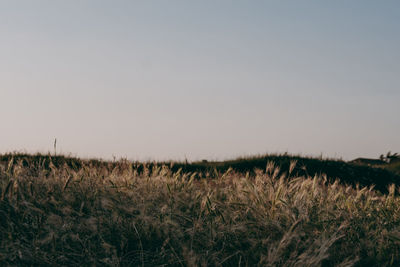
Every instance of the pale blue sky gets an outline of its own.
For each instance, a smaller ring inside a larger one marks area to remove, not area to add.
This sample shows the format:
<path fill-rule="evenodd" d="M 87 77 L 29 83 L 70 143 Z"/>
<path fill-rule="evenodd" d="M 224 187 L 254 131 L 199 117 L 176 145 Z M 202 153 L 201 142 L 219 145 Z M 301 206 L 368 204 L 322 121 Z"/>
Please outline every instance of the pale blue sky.
<path fill-rule="evenodd" d="M 349 159 L 360 156 L 376 157 L 388 151 L 400 152 L 400 1 L 128 1 L 19 1 L 0 1 L 0 109 L 1 115 L 0 152 L 18 151 L 43 152 L 51 151 L 54 138 L 58 138 L 58 150 L 84 157 L 127 157 L 131 159 L 223 159 L 260 153 L 284 152 Z"/>

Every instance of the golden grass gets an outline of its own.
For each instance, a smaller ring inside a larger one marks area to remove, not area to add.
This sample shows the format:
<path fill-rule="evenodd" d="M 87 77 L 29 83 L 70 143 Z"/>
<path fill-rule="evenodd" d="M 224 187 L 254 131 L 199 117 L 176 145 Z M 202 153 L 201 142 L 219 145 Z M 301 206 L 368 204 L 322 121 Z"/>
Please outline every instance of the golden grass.
<path fill-rule="evenodd" d="M 51 164 L 50 170 L 35 166 L 25 166 L 20 162 L 11 161 L 0 169 L 0 265 L 35 265 L 62 266 L 66 265 L 135 266 L 355 266 L 383 266 L 400 264 L 400 196 L 393 185 L 386 196 L 369 188 L 356 189 L 335 183 L 329 185 L 325 177 L 290 177 L 290 173 L 282 173 L 270 162 L 264 170 L 259 170 L 254 177 L 235 173 L 230 170 L 216 179 L 203 178 L 197 173 L 172 172 L 167 166 L 157 166 L 140 174 L 128 161 L 122 161 L 112 168 L 106 166 L 96 167 L 84 163 L 82 168 L 74 170 L 66 166 L 57 168 Z"/>

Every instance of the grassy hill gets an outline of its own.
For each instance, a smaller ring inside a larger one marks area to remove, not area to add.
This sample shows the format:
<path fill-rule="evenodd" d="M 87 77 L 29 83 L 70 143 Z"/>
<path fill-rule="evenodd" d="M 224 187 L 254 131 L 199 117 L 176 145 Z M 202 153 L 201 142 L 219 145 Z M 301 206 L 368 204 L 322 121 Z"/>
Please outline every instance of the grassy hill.
<path fill-rule="evenodd" d="M 386 195 L 370 188 L 356 188 L 336 182 L 330 183 L 322 176 L 314 173 L 330 172 L 339 175 L 343 173 L 350 179 L 379 183 L 379 173 L 387 182 L 398 177 L 386 170 L 355 166 L 339 161 L 294 157 L 285 155 L 261 157 L 224 162 L 179 163 L 163 165 L 150 163 L 142 164 L 125 161 L 109 162 L 94 160 L 82 160 L 62 156 L 28 155 L 17 154 L 0 156 L 0 262 L 2 266 L 400 266 L 400 199 L 398 187 L 390 186 Z M 296 166 L 289 163 L 298 160 Z M 265 164 L 273 159 L 275 163 Z M 235 171 L 227 171 L 230 166 Z"/>
<path fill-rule="evenodd" d="M 181 168 L 185 171 L 195 171 L 199 172 L 210 171 L 215 169 L 220 172 L 224 172 L 230 168 L 240 173 L 244 173 L 248 172 L 253 173 L 255 169 L 265 169 L 269 161 L 272 162 L 279 168 L 281 172 L 288 172 L 291 162 L 297 162 L 293 172 L 295 176 L 316 176 L 326 175 L 327 179 L 332 182 L 336 179 L 339 179 L 341 183 L 353 185 L 368 186 L 375 185 L 376 189 L 386 192 L 387 187 L 392 183 L 400 185 L 400 176 L 394 172 L 395 168 L 390 168 L 386 169 L 367 166 L 362 166 L 345 162 L 340 160 L 324 159 L 286 155 L 267 155 L 258 157 L 242 158 L 234 160 L 219 162 L 197 162 L 190 164 L 177 164 L 176 168 Z"/>
<path fill-rule="evenodd" d="M 218 177 L 223 173 L 231 169 L 235 172 L 244 174 L 255 175 L 255 170 L 264 170 L 269 162 L 273 162 L 275 166 L 279 169 L 279 174 L 287 173 L 292 162 L 297 162 L 291 173 L 297 177 L 302 176 L 318 176 L 325 175 L 330 182 L 334 182 L 337 178 L 343 184 L 366 186 L 370 186 L 374 185 L 376 189 L 382 192 L 386 192 L 389 185 L 393 184 L 400 185 L 400 177 L 399 164 L 384 168 L 378 167 L 363 166 L 349 163 L 339 160 L 305 157 L 283 154 L 285 155 L 266 155 L 254 157 L 240 158 L 233 160 L 217 162 L 210 162 L 206 161 L 187 163 L 189 162 L 148 162 L 144 163 L 136 162 L 130 163 L 134 169 L 140 173 L 146 168 L 149 172 L 163 165 L 169 166 L 174 173 L 180 170 L 185 173 L 197 173 L 199 177 Z M 77 170 L 86 165 L 93 167 L 106 167 L 110 169 L 117 167 L 119 162 L 104 161 L 96 159 L 82 160 L 77 158 L 64 156 L 63 155 L 55 156 L 39 154 L 34 155 L 24 154 L 5 154 L 0 156 L 0 164 L 6 165 L 12 160 L 15 162 L 21 162 L 25 167 L 29 167 L 33 170 L 39 168 L 49 169 L 51 164 L 57 168 L 65 165 L 72 169 Z"/>

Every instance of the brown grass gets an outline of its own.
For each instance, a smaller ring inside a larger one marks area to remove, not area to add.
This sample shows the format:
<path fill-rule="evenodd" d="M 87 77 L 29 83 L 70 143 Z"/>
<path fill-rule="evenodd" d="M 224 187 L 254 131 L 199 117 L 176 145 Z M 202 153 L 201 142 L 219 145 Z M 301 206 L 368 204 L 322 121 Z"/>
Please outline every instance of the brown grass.
<path fill-rule="evenodd" d="M 66 265 L 135 266 L 359 266 L 400 265 L 400 199 L 394 186 L 389 188 L 389 193 L 384 195 L 369 188 L 355 188 L 342 186 L 337 182 L 329 185 L 323 177 L 290 177 L 290 173 L 282 173 L 270 162 L 264 170 L 257 171 L 255 176 L 241 175 L 230 170 L 216 179 L 201 178 L 197 173 L 172 172 L 167 166 L 157 166 L 152 170 L 139 173 L 129 162 L 122 161 L 112 168 L 105 166 L 91 166 L 83 162 L 80 169 L 74 170 L 66 166 L 47 169 L 11 161 L 6 165 L 0 165 L 0 265 L 35 265 L 62 266 Z"/>

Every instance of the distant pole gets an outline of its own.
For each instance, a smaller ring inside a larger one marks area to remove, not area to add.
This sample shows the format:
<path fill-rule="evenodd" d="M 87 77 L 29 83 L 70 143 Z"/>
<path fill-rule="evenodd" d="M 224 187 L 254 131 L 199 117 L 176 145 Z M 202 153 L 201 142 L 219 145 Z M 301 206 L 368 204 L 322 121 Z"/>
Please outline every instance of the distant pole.
<path fill-rule="evenodd" d="M 56 156 L 56 148 L 57 144 L 57 140 L 55 137 L 54 144 L 54 156 Z"/>

